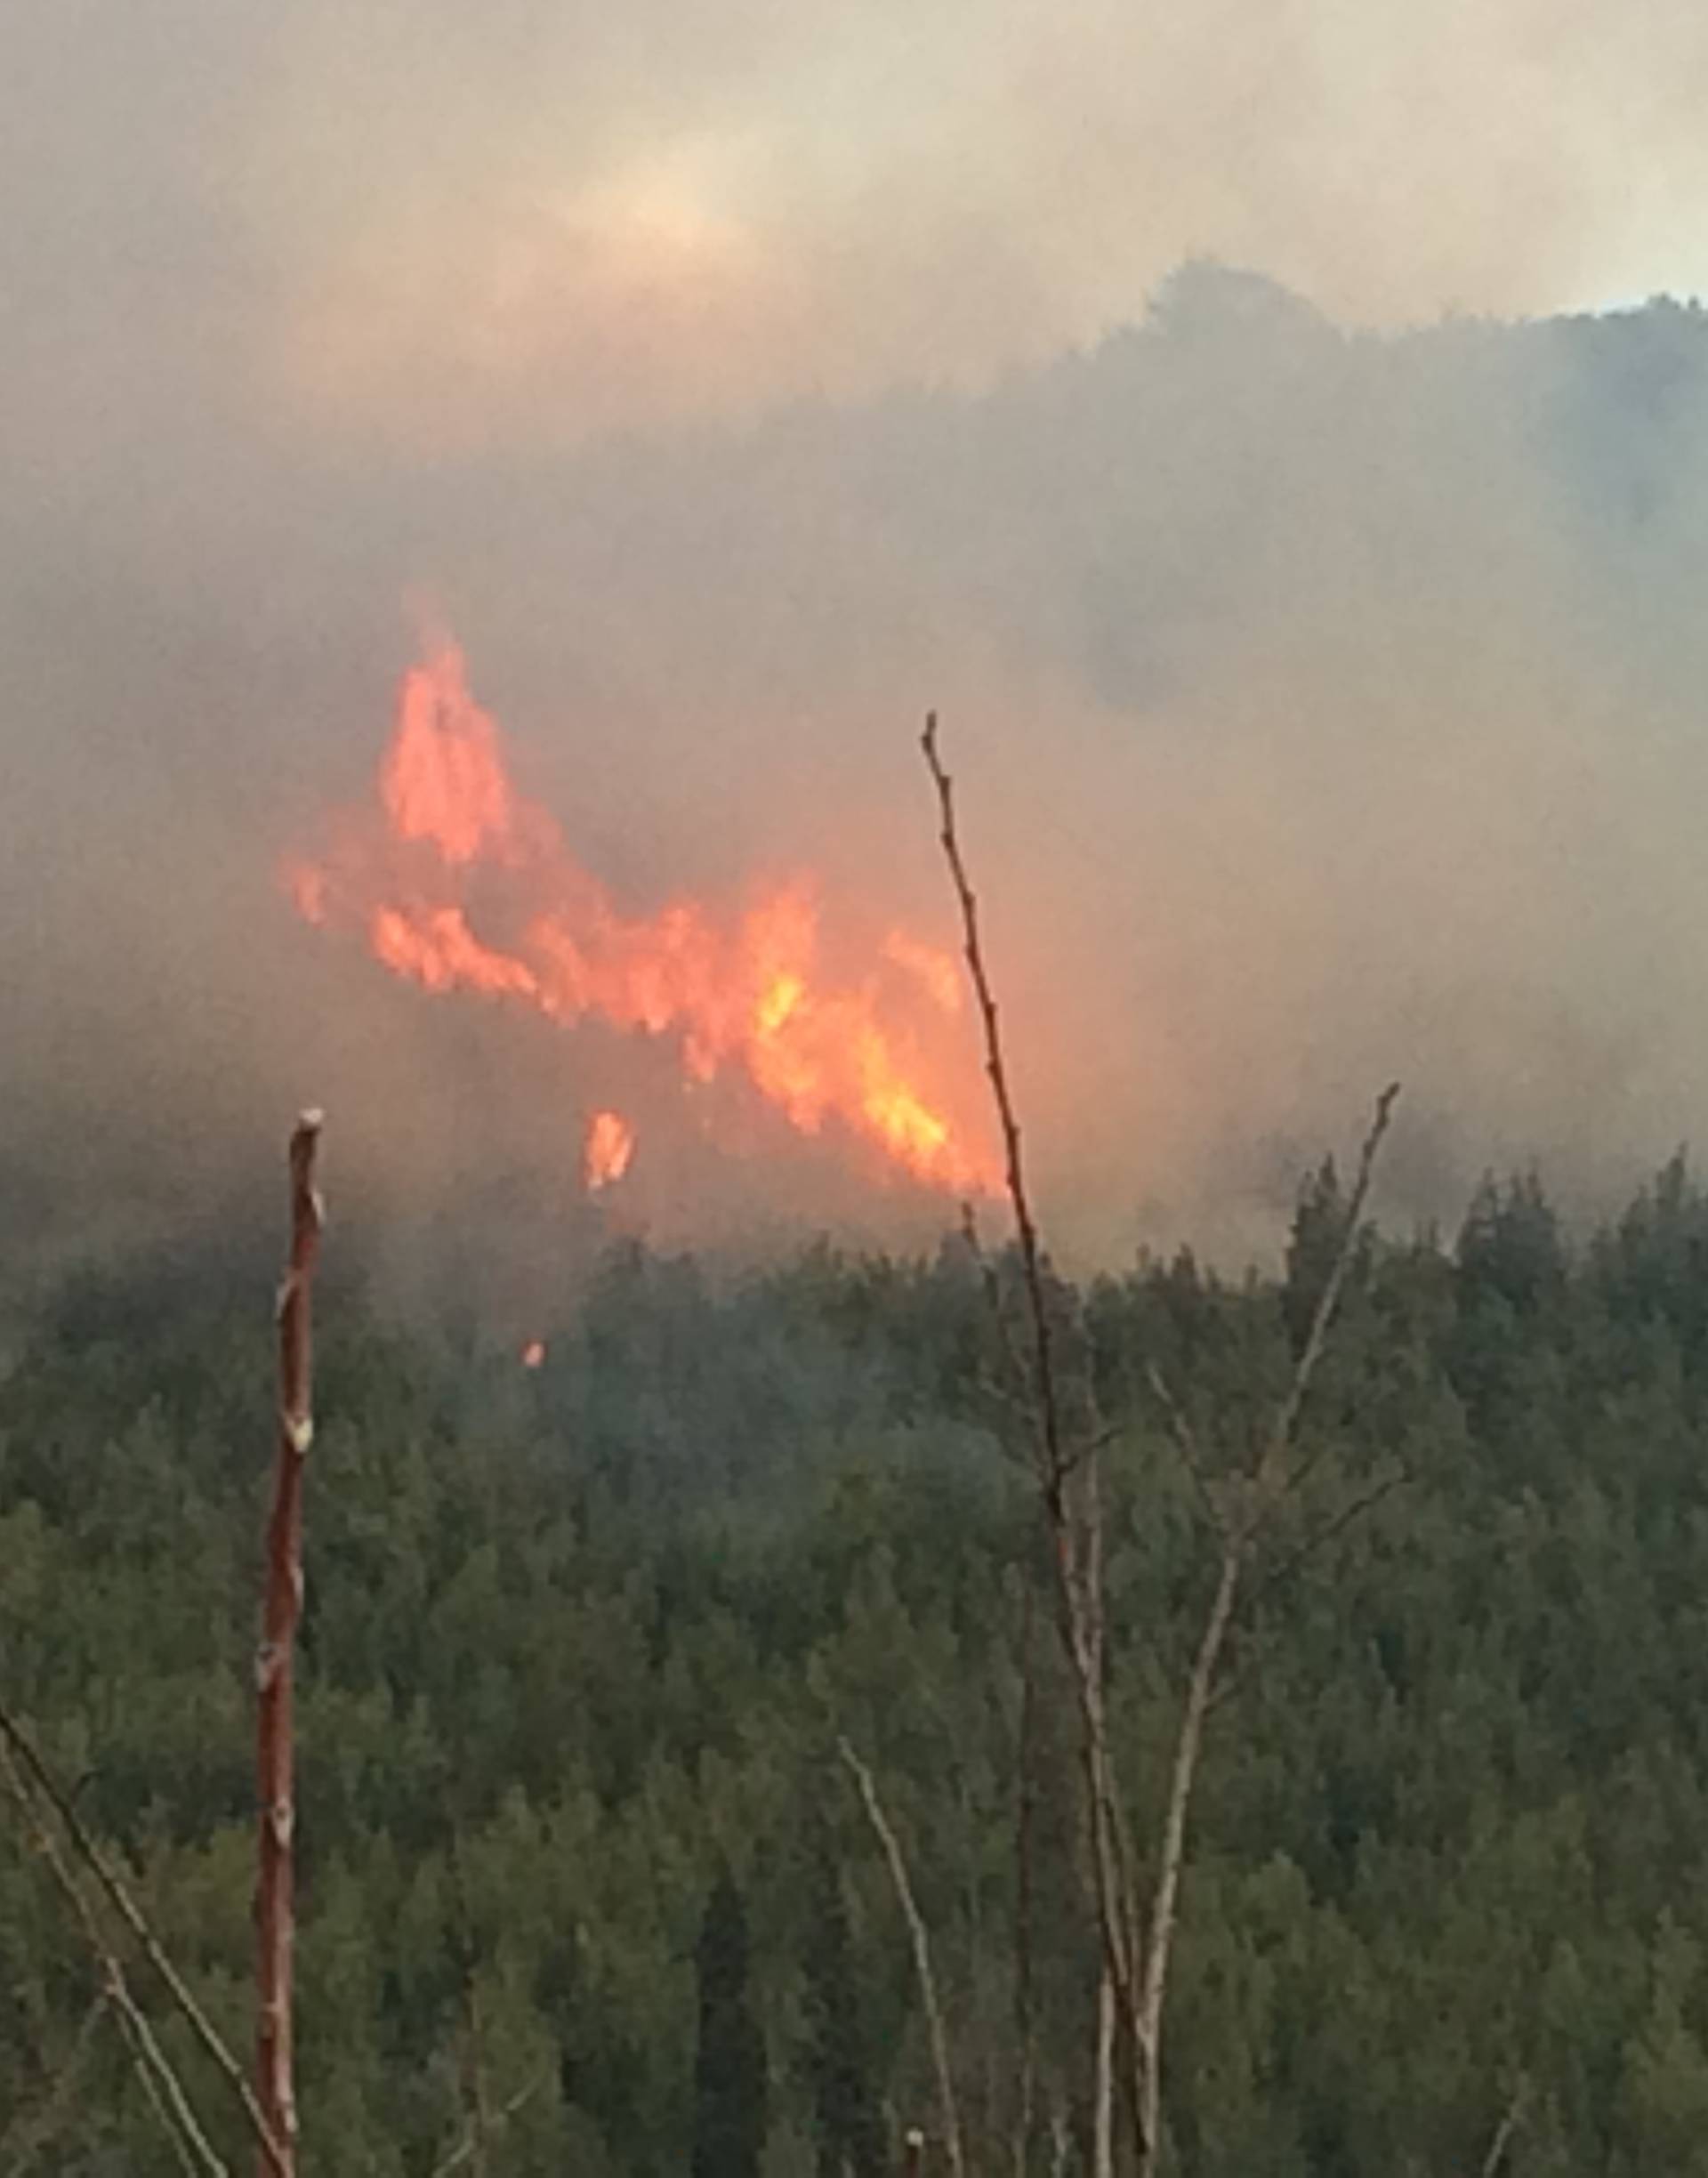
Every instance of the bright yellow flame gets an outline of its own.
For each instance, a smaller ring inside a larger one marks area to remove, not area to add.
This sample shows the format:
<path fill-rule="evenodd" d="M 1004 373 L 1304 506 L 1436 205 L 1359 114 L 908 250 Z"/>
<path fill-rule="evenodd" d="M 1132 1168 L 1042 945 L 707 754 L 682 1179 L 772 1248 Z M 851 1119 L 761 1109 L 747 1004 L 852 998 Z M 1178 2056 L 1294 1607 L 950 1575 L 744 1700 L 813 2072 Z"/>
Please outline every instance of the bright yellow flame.
<path fill-rule="evenodd" d="M 324 861 L 293 860 L 281 874 L 300 913 L 321 927 L 355 927 L 390 971 L 433 992 L 467 991 L 527 1005 L 566 1027 L 592 1014 L 617 1028 L 677 1039 L 685 1074 L 700 1084 L 735 1066 L 805 1134 L 840 1119 L 926 1184 L 964 1192 L 995 1185 L 988 1151 L 965 1135 L 930 1072 L 915 1004 L 874 964 L 853 980 L 834 980 L 820 958 L 818 900 L 810 883 L 769 884 L 733 920 L 681 896 L 649 916 L 626 916 L 602 883 L 576 860 L 551 812 L 520 795 L 508 774 L 496 724 L 470 696 L 460 654 L 447 641 L 405 677 L 374 819 L 344 819 Z M 634 1153 L 633 1128 L 617 1112 L 593 1114 L 583 1149 L 585 1184 L 595 1192 L 622 1179 Z M 884 949 L 941 1012 L 958 1004 L 958 983 L 949 957 L 898 932 Z"/>
<path fill-rule="evenodd" d="M 589 1191 L 597 1192 L 622 1179 L 629 1167 L 636 1143 L 632 1127 L 616 1112 L 608 1109 L 596 1112 L 589 1123 L 584 1153 L 584 1174 Z"/>

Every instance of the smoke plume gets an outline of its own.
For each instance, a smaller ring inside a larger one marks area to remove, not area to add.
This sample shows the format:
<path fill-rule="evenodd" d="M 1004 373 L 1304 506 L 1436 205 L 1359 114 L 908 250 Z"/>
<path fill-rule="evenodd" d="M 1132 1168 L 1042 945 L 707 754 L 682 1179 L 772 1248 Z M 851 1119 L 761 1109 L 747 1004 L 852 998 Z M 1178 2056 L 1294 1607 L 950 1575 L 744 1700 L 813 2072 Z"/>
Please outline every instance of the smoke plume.
<path fill-rule="evenodd" d="M 9 1085 L 0 1184 L 13 1257 L 35 1273 L 140 1235 L 214 1226 L 270 1184 L 282 1124 L 300 1100 L 332 1114 L 327 1161 L 400 1257 L 424 1221 L 520 1264 L 619 1224 L 623 1187 L 590 1204 L 576 1113 L 630 1109 L 650 1144 L 671 1144 L 675 1077 L 611 1036 L 568 1034 L 391 983 L 359 951 L 308 927 L 278 882 L 329 811 L 360 801 L 423 604 L 454 627 L 529 795 L 553 811 L 581 866 L 644 916 L 682 892 L 735 903 L 767 876 L 807 868 L 829 896 L 943 944 L 955 937 L 914 739 L 934 705 L 959 778 L 1042 1195 L 1053 1231 L 1082 1258 L 1188 1235 L 1235 1254 L 1271 1242 L 1299 1168 L 1356 1131 L 1367 1096 L 1398 1075 L 1408 1085 L 1388 1206 L 1450 1218 L 1485 1166 L 1537 1159 L 1560 1192 L 1587 1206 L 1697 1132 L 1707 1033 L 1693 935 L 1708 906 L 1700 844 L 1708 335 L 1693 308 L 1515 316 L 1664 274 L 1671 218 L 1701 182 L 1693 92 L 1708 30 L 1660 8 L 1269 12 L 1260 37 L 1200 10 L 1189 28 L 971 0 L 940 10 L 27 9 L 0 88 L 0 649 L 7 852 L 0 859 L 0 999 Z M 931 1196 L 867 1199 L 762 1130 L 739 1153 L 657 1152 L 647 1229 L 688 1237 L 861 1218 L 916 1236 L 951 1220 Z M 1640 127 L 1637 187 L 1609 188 Z"/>

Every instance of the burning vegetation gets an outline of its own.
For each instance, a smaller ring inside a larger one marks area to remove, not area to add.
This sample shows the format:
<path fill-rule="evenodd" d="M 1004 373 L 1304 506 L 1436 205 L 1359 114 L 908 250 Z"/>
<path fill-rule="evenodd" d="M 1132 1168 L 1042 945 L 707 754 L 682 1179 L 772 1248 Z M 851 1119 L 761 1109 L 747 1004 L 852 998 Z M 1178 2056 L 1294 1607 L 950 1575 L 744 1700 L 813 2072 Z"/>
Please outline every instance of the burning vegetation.
<path fill-rule="evenodd" d="M 852 969 L 832 965 L 817 883 L 804 876 L 757 886 L 745 907 L 722 916 L 699 898 L 677 897 L 649 915 L 626 913 L 603 883 L 579 862 L 554 816 L 516 787 L 494 718 L 472 698 L 461 651 L 447 640 L 403 675 L 374 807 L 335 819 L 320 852 L 289 862 L 286 878 L 297 910 L 314 925 L 358 935 L 381 966 L 433 994 L 465 994 L 528 1008 L 564 1029 L 589 1020 L 673 1045 L 684 1097 L 732 1075 L 801 1133 L 867 1145 L 890 1169 L 929 1188 L 964 1194 L 987 1192 L 998 1177 L 977 1120 L 965 1117 L 966 1068 L 949 1044 L 963 999 L 955 958 L 898 927 Z M 583 1179 L 593 1193 L 621 1181 L 636 1151 L 634 1125 L 616 1110 L 599 1109 L 584 1120 Z"/>

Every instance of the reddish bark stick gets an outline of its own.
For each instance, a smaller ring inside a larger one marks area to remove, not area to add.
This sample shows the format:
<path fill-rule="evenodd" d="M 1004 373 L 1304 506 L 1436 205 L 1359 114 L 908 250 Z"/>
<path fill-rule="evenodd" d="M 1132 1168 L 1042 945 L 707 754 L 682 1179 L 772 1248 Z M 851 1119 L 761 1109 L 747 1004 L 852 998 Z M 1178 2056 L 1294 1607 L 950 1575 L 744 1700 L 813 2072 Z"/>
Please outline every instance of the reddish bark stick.
<path fill-rule="evenodd" d="M 256 2088 L 267 2129 L 281 2153 L 262 2158 L 262 2178 L 294 2178 L 297 2124 L 293 2073 L 294 1827 L 294 1645 L 302 1602 L 302 1533 L 303 1472 L 313 1434 L 311 1407 L 311 1285 L 323 1217 L 313 1174 L 322 1116 L 312 1109 L 300 1116 L 289 1145 L 290 1253 L 278 1302 L 278 1409 L 273 1504 L 268 1527 L 263 1628 L 256 1661 L 258 1703 L 259 1861 L 256 1898 L 257 1994 Z"/>

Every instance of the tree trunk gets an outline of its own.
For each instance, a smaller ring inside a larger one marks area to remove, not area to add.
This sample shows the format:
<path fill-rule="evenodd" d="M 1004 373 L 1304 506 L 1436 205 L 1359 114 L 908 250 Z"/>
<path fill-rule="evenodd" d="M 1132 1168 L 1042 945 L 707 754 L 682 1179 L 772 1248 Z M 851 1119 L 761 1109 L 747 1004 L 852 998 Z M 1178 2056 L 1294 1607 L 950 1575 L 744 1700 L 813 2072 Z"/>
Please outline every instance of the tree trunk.
<path fill-rule="evenodd" d="M 297 2130 L 293 2057 L 294 1845 L 294 1648 L 302 1601 L 302 1537 L 303 1472 L 312 1439 L 310 1298 L 322 1216 L 313 1174 L 322 1117 L 309 1110 L 296 1123 L 289 1145 L 290 1253 L 278 1304 L 278 1406 L 273 1502 L 268 1528 L 263 1629 L 256 1662 L 258 1714 L 259 1861 L 256 1895 L 257 1995 L 256 2088 L 265 2125 L 280 2152 L 262 2161 L 262 2172 L 294 2178 Z"/>
<path fill-rule="evenodd" d="M 1116 2013 L 1114 1983 L 1106 1960 L 1100 1974 L 1093 2108 L 1092 2178 L 1114 2178 L 1114 2069 Z"/>

